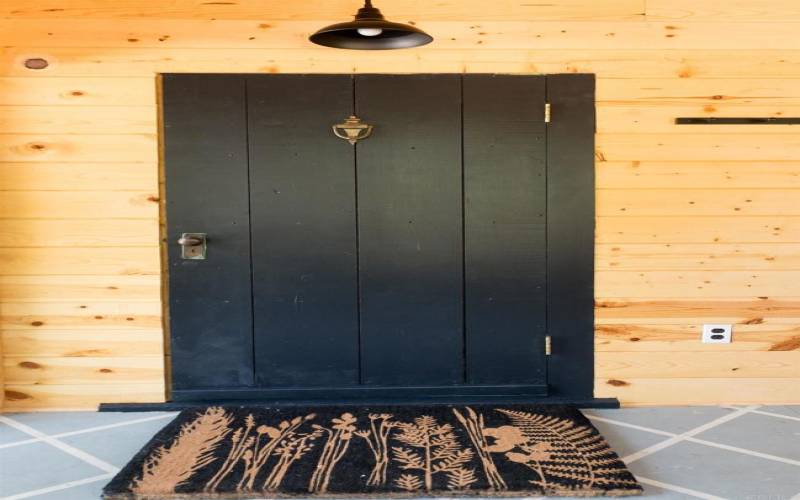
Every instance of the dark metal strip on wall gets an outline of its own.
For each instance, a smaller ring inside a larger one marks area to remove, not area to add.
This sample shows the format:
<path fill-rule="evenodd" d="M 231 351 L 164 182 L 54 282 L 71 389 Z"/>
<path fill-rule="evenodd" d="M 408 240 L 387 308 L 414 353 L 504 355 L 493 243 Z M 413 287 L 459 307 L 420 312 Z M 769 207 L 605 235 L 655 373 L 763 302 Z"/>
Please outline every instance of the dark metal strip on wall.
<path fill-rule="evenodd" d="M 675 119 L 676 125 L 795 125 L 800 124 L 800 117 L 708 117 L 680 117 Z"/>

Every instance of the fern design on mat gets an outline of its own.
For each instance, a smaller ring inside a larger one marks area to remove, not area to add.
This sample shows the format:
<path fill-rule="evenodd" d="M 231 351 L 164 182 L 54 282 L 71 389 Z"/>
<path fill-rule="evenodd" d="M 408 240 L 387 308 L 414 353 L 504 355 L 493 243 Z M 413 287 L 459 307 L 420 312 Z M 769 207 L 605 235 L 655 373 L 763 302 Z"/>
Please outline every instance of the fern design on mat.
<path fill-rule="evenodd" d="M 314 425 L 314 428 L 327 434 L 328 438 L 311 479 L 308 490 L 312 493 L 323 493 L 327 491 L 334 468 L 344 455 L 349 447 L 355 430 L 356 417 L 349 413 L 344 413 L 338 418 L 332 418 L 332 428 Z"/>
<path fill-rule="evenodd" d="M 399 432 L 393 438 L 406 445 L 392 448 L 394 461 L 399 462 L 401 470 L 411 471 L 415 470 L 422 471 L 423 480 L 411 473 L 402 474 L 395 482 L 396 487 L 409 491 L 414 491 L 424 487 L 427 492 L 433 490 L 433 478 L 435 474 L 446 474 L 448 478 L 448 488 L 454 490 L 466 489 L 477 480 L 473 470 L 466 467 L 471 461 L 474 454 L 472 450 L 462 448 L 450 424 L 439 425 L 433 416 L 422 416 L 415 419 L 413 423 L 398 423 Z"/>
<path fill-rule="evenodd" d="M 178 435 L 169 447 L 165 445 L 158 448 L 143 462 L 142 476 L 133 480 L 131 488 L 134 492 L 142 494 L 160 494 L 174 492 L 176 487 L 187 480 L 198 470 L 214 461 L 214 451 L 230 431 L 229 426 L 233 419 L 223 408 L 211 407 L 194 420 L 183 425 Z"/>
<path fill-rule="evenodd" d="M 257 476 L 276 448 L 287 440 L 293 440 L 297 435 L 297 429 L 304 423 L 314 418 L 315 414 L 310 414 L 303 417 L 298 416 L 289 421 L 281 421 L 277 428 L 265 425 L 256 426 L 255 418 L 250 414 L 245 419 L 245 426 L 237 429 L 231 437 L 231 447 L 225 460 L 220 468 L 205 486 L 205 491 L 210 492 L 216 491 L 223 480 L 230 475 L 239 462 L 243 463 L 243 471 L 236 487 L 237 491 L 252 490 Z"/>
<path fill-rule="evenodd" d="M 358 430 L 354 434 L 364 439 L 367 443 L 375 459 L 375 463 L 367 482 L 367 486 L 379 487 L 385 485 L 389 460 L 388 438 L 392 430 L 398 424 L 390 419 L 394 416 L 390 414 L 369 414 L 370 428 L 366 430 Z"/>
<path fill-rule="evenodd" d="M 529 481 L 546 491 L 575 491 L 588 490 L 597 485 L 616 487 L 635 486 L 637 482 L 621 477 L 626 471 L 624 464 L 618 460 L 603 438 L 590 427 L 577 425 L 570 420 L 544 415 L 501 409 L 496 410 L 509 417 L 514 425 L 484 430 L 485 435 L 495 437 L 495 444 L 488 449 L 493 452 L 503 452 L 510 461 L 525 465 L 537 474 L 537 479 Z"/>

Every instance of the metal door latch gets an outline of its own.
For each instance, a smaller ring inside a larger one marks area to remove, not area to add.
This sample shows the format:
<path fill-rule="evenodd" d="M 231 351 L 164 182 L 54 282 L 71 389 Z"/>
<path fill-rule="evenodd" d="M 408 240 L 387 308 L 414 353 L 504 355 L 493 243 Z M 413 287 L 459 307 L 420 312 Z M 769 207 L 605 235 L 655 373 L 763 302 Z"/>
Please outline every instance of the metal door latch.
<path fill-rule="evenodd" d="M 183 233 L 177 242 L 181 247 L 181 258 L 189 260 L 202 260 L 206 259 L 207 241 L 207 237 L 206 233 Z"/>

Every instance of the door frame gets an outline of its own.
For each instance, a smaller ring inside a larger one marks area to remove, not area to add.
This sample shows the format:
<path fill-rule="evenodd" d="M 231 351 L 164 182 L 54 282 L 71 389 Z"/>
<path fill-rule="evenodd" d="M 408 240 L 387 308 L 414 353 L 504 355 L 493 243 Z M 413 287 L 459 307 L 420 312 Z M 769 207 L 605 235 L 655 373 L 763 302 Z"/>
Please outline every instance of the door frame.
<path fill-rule="evenodd" d="M 553 338 L 547 369 L 549 390 L 545 396 L 531 386 L 469 386 L 425 388 L 435 401 L 447 402 L 480 400 L 527 401 L 542 399 L 552 401 L 592 401 L 594 381 L 594 243 L 595 215 L 594 148 L 595 120 L 595 77 L 591 74 L 546 74 L 546 102 L 550 104 L 551 119 L 547 126 L 547 309 L 548 334 Z M 217 78 L 233 81 L 254 75 L 166 74 L 162 76 L 163 171 L 166 181 L 166 252 L 168 261 L 164 269 L 169 270 L 179 258 L 180 248 L 175 244 L 174 201 L 170 199 L 171 185 L 190 174 L 190 166 L 174 159 L 185 154 L 187 137 L 179 125 L 188 118 L 171 106 L 171 97 L 180 94 L 183 82 Z M 267 389 L 234 387 L 223 389 L 174 389 L 170 382 L 171 398 L 175 402 L 250 400 L 266 400 L 278 402 L 290 399 L 294 402 L 327 400 L 337 402 L 349 400 L 392 401 L 421 399 L 413 387 L 404 389 L 373 387 L 349 389 Z M 168 324 L 172 364 L 176 362 L 174 328 Z M 165 322 L 170 323 L 171 298 L 165 286 Z M 171 273 L 165 272 L 164 280 L 171 280 Z M 299 391 L 305 398 L 298 398 Z"/>

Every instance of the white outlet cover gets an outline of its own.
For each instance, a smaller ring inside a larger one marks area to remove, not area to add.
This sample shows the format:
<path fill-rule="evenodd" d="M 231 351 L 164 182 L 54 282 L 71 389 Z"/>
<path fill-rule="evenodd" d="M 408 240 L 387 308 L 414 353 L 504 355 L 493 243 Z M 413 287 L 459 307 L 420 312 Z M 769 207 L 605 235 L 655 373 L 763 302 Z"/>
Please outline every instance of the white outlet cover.
<path fill-rule="evenodd" d="M 702 343 L 730 343 L 732 339 L 732 325 L 728 324 L 704 324 L 703 326 Z"/>

